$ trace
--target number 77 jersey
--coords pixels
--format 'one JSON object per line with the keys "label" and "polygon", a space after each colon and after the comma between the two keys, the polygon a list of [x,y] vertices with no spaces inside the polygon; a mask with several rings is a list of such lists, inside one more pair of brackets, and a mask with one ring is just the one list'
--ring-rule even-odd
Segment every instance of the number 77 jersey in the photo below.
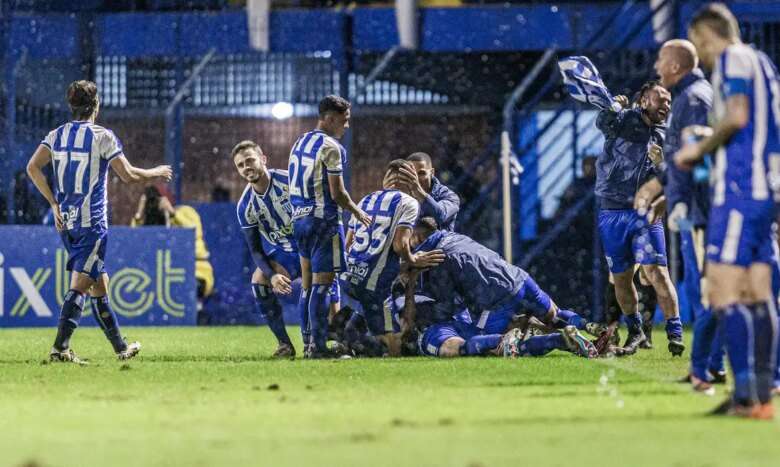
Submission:
{"label": "number 77 jersey", "polygon": [[384,190],[374,192],[366,196],[358,204],[371,218],[371,223],[367,226],[360,223],[353,216],[349,223],[349,229],[352,233],[353,240],[348,252],[347,261],[348,270],[347,277],[350,286],[373,292],[389,295],[392,282],[399,273],[400,259],[393,249],[393,240],[398,227],[413,228],[418,215],[419,206],[416,200],[410,196],[397,190]]}
{"label": "number 77 jersey", "polygon": [[340,223],[341,209],[331,196],[328,175],[342,175],[344,167],[347,162],[346,151],[336,139],[317,129],[304,134],[296,141],[292,148],[289,159],[289,185],[290,201],[293,207],[293,218],[296,219],[308,216]]}

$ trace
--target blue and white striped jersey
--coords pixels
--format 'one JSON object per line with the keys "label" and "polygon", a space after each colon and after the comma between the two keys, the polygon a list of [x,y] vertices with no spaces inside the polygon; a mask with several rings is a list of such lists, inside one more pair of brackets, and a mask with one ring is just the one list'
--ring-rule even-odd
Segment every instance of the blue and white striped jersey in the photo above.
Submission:
{"label": "blue and white striped jersey", "polygon": [[237,205],[237,214],[239,223],[242,229],[257,229],[263,241],[263,250],[268,256],[276,250],[291,253],[298,252],[293,235],[292,218],[292,208],[290,201],[288,183],[288,172],[281,170],[270,169],[269,173],[271,181],[265,193],[258,193],[248,183]]}
{"label": "blue and white striped jersey", "polygon": [[93,231],[104,231],[108,228],[107,217],[107,174],[110,160],[123,154],[122,144],[112,131],[88,121],[72,121],[52,130],[40,143],[51,151],[54,171],[56,197],[67,230],[87,229]]}
{"label": "blue and white striped jersey", "polygon": [[717,122],[725,117],[727,98],[736,95],[746,95],[749,101],[751,115],[748,125],[731,137],[730,141],[716,151],[715,166],[712,175],[712,205],[719,206],[732,199],[766,201],[773,199],[769,173],[777,174],[780,169],[780,91],[776,67],[763,52],[744,44],[736,44],[728,47],[717,61],[712,77],[714,96],[711,117]]}
{"label": "blue and white striped jersey", "polygon": [[347,264],[348,268],[347,279],[350,284],[363,288],[368,291],[389,294],[392,282],[399,274],[400,262],[398,255],[394,252],[392,244],[397,228],[402,226],[412,228],[417,218],[419,210],[418,202],[410,196],[397,190],[384,190],[374,192],[364,197],[358,205],[372,218],[369,226],[364,225],[352,217],[349,223],[349,229],[353,234],[353,241],[347,255]]}
{"label": "blue and white striped jersey", "polygon": [[293,146],[290,154],[288,167],[290,176],[289,184],[290,198],[296,218],[312,215],[316,218],[340,221],[341,209],[331,197],[328,179],[328,175],[341,175],[347,162],[346,150],[336,139],[319,130],[313,130],[299,137]]}

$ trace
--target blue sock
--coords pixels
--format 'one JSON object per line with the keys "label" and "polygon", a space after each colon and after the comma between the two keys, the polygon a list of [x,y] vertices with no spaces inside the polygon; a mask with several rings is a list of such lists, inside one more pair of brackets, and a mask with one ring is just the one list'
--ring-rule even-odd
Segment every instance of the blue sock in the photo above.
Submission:
{"label": "blue sock", "polygon": [[707,371],[712,367],[712,361],[711,356],[713,352],[713,347],[717,339],[718,329],[718,321],[710,309],[704,309],[697,317],[694,323],[691,353],[691,371],[694,376],[705,381],[709,379]]}
{"label": "blue sock", "polygon": [[568,325],[572,325],[580,330],[584,330],[587,323],[587,321],[576,313],[570,310],[563,309],[559,309],[556,314],[556,318],[555,318],[553,323],[556,328],[562,328]]}
{"label": "blue sock", "polygon": [[560,332],[551,334],[531,337],[522,342],[520,346],[520,354],[523,356],[542,356],[554,350],[567,350],[566,342]]}
{"label": "blue sock", "polygon": [[58,324],[58,330],[54,344],[54,348],[60,351],[66,350],[70,345],[69,341],[73,333],[78,326],[82,314],[85,298],[84,294],[76,290],[72,289],[67,292],[62,306]]}
{"label": "blue sock", "polygon": [[271,287],[267,285],[257,284],[252,284],[252,290],[254,295],[257,308],[259,312],[267,322],[268,326],[279,342],[291,345],[290,339],[287,333],[283,316],[282,308],[278,300]]}
{"label": "blue sock", "polygon": [[744,305],[738,304],[732,304],[725,308],[723,315],[723,322],[725,334],[725,343],[734,378],[734,401],[744,405],[751,405],[756,399],[755,373],[753,366],[753,329],[751,312]]}
{"label": "blue sock", "polygon": [[682,338],[683,330],[681,320],[679,316],[677,317],[673,317],[666,320],[666,324],[665,329],[669,340],[681,340]]}
{"label": "blue sock", "polygon": [[110,306],[108,296],[92,297],[91,302],[93,315],[107,338],[111,344],[115,352],[120,352],[127,349],[127,345],[122,336],[117,320],[116,315]]}
{"label": "blue sock", "polygon": [[461,353],[467,355],[471,356],[484,355],[499,346],[503,336],[500,334],[489,334],[485,335],[479,335],[469,338],[461,348]]}
{"label": "blue sock", "polygon": [[328,295],[329,285],[313,284],[309,294],[308,309],[309,324],[311,331],[311,341],[315,351],[326,351],[326,346],[328,334],[328,303],[329,305]]}
{"label": "blue sock", "polygon": [[713,313],[713,318],[715,322],[716,329],[710,352],[709,361],[709,369],[714,372],[721,372],[725,371],[725,365],[724,361],[725,353],[725,338],[724,333],[725,329],[717,315]]}
{"label": "blue sock", "polygon": [[300,323],[302,339],[304,348],[309,348],[311,337],[311,332],[308,313],[308,304],[309,294],[311,289],[303,289],[302,287],[298,304],[298,311],[300,318]]}
{"label": "blue sock", "polygon": [[777,319],[776,312],[772,303],[761,303],[749,307],[753,313],[754,353],[757,396],[760,403],[767,403],[771,400],[776,368],[777,342]]}
{"label": "blue sock", "polygon": [[629,315],[624,315],[624,319],[625,319],[628,330],[630,334],[637,334],[642,332],[642,324],[643,322],[641,314],[638,312],[633,313],[635,314]]}

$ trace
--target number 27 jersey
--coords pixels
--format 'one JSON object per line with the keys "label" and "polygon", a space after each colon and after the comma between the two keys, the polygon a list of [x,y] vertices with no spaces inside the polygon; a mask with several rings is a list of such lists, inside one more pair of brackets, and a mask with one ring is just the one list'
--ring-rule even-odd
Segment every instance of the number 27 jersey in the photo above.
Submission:
{"label": "number 27 jersey", "polygon": [[346,151],[336,139],[319,130],[315,130],[304,134],[295,143],[292,148],[289,159],[289,184],[290,200],[294,210],[293,218],[299,218],[309,216],[317,218],[340,222],[341,210],[331,196],[328,175],[341,175],[346,164]]}
{"label": "number 27 jersey", "polygon": [[419,212],[418,202],[410,196],[397,190],[384,190],[374,192],[364,197],[358,205],[371,217],[371,223],[366,227],[352,216],[348,227],[354,237],[348,253],[347,262],[348,269],[347,280],[351,284],[371,292],[388,293],[392,282],[398,274],[400,266],[400,259],[393,249],[393,239],[398,227],[413,227]]}

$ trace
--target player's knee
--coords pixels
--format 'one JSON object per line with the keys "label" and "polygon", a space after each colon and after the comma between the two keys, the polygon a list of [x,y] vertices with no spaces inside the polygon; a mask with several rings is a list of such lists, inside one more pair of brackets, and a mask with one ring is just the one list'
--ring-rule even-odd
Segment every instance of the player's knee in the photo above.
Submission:
{"label": "player's knee", "polygon": [[465,344],[465,340],[461,338],[457,337],[453,337],[446,340],[440,347],[438,355],[439,357],[448,358],[456,357],[460,356],[460,351],[461,347]]}

